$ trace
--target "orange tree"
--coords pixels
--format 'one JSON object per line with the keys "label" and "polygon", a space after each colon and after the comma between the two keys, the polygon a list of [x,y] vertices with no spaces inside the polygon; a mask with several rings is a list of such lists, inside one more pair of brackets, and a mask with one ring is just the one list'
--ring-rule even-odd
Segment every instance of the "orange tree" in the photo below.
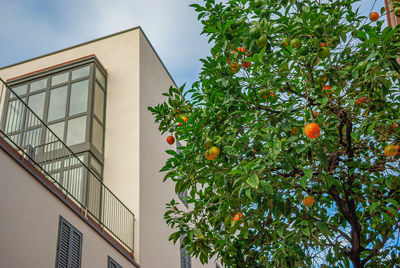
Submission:
{"label": "orange tree", "polygon": [[[205,0],[200,4],[193,5],[212,45],[211,56],[201,59],[203,66],[197,82],[185,94],[182,88],[172,88],[165,94],[167,101],[149,109],[153,114],[161,132],[173,133],[183,144],[179,153],[169,149],[170,157],[161,171],[167,172],[165,178],[175,181],[177,194],[187,191],[188,210],[182,208],[176,199],[167,204],[166,221],[174,230],[170,238],[175,241],[185,234],[183,245],[204,263],[216,255],[226,267],[302,267],[334,265],[338,267],[387,267],[399,263],[399,218],[400,186],[398,145],[400,141],[399,73],[400,67],[395,57],[400,53],[400,31],[385,26],[383,10],[379,19],[375,22],[353,10],[356,0],[305,1],[271,0],[233,0],[217,3],[213,0]],[[188,117],[187,123],[182,120],[181,116]]]}

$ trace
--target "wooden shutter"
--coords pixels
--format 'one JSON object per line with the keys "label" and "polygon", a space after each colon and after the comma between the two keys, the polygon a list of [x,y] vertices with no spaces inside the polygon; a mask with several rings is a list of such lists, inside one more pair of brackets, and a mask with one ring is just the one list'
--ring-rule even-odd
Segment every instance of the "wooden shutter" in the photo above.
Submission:
{"label": "wooden shutter", "polygon": [[63,218],[60,216],[59,238],[58,243],[58,252],[57,257],[56,268],[80,268],[81,264],[82,239],[82,233],[80,232]]}
{"label": "wooden shutter", "polygon": [[106,267],[111,268],[122,268],[122,266],[121,266],[115,261],[110,257],[108,257],[108,266]]}

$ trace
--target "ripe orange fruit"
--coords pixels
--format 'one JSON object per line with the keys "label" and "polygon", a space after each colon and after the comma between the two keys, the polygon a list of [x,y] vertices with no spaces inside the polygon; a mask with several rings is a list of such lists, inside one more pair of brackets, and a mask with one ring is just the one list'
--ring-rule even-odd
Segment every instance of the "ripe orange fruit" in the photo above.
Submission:
{"label": "ripe orange fruit", "polygon": [[[183,116],[180,118],[186,123],[188,119],[187,117]],[[182,125],[182,123],[180,122],[177,123],[180,125]]]}
{"label": "ripe orange fruit", "polygon": [[393,215],[389,210],[386,211],[392,219]]}
{"label": "ripe orange fruit", "polygon": [[374,22],[378,20],[379,18],[379,14],[377,12],[374,12],[370,13],[370,17],[369,15],[370,20]]}
{"label": "ripe orange fruit", "polygon": [[[323,87],[322,90],[324,96],[327,96],[329,94],[329,95],[333,95],[333,91],[331,90],[331,86],[329,85],[327,85]],[[324,92],[325,90],[326,92]],[[327,94],[325,93],[329,93]]]}
{"label": "ripe orange fruit", "polygon": [[292,127],[291,132],[293,135],[297,135],[299,132],[299,128],[295,127]]}
{"label": "ripe orange fruit", "polygon": [[316,139],[320,134],[320,127],[315,123],[309,123],[305,128],[305,132],[308,138],[309,137],[311,139]]}
{"label": "ripe orange fruit", "polygon": [[242,66],[245,68],[249,68],[251,64],[251,62],[243,61],[242,62]]}
{"label": "ripe orange fruit", "polygon": [[233,62],[230,66],[230,70],[232,73],[236,73],[239,72],[240,68],[239,64],[237,62]]}
{"label": "ripe orange fruit", "polygon": [[171,145],[174,144],[175,140],[176,139],[172,136],[168,136],[166,139],[167,143]]}
{"label": "ripe orange fruit", "polygon": [[304,198],[303,201],[304,205],[308,207],[312,206],[314,204],[314,200],[312,196],[308,196]]}
{"label": "ripe orange fruit", "polygon": [[209,155],[208,150],[205,155],[205,156],[207,159],[213,161],[211,160],[215,160],[216,156]]}
{"label": "ripe orange fruit", "polygon": [[365,104],[369,101],[367,97],[362,97],[356,101],[355,104],[355,105],[359,105],[363,106]]}
{"label": "ripe orange fruit", "polygon": [[220,153],[220,149],[218,147],[214,146],[212,147],[208,150],[208,154],[211,156],[213,156],[217,157]]}
{"label": "ripe orange fruit", "polygon": [[316,118],[321,114],[315,111],[313,111],[313,114],[315,118]]}
{"label": "ripe orange fruit", "polygon": [[239,47],[236,49],[240,52],[244,52],[242,53],[246,52],[246,49],[243,45],[241,48]]}
{"label": "ripe orange fruit", "polygon": [[395,123],[394,122],[390,128],[392,131],[396,131],[394,130],[398,127],[396,126],[400,126],[399,125]]}
{"label": "ripe orange fruit", "polygon": [[234,215],[233,220],[237,222],[243,217],[243,213],[239,212],[238,212]]}
{"label": "ripe orange fruit", "polygon": [[384,154],[388,157],[392,157],[396,155],[398,152],[399,147],[392,144],[390,144],[386,146],[384,150]]}

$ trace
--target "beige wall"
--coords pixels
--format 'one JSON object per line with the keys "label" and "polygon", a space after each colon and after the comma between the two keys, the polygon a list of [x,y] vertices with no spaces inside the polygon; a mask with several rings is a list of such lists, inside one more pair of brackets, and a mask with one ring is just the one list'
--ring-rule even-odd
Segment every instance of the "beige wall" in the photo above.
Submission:
{"label": "beige wall", "polygon": [[141,213],[140,222],[140,231],[141,235],[140,246],[141,250],[140,263],[143,267],[180,267],[180,255],[179,244],[175,245],[167,239],[172,232],[166,224],[163,217],[165,210],[165,204],[173,198],[174,194],[174,186],[170,181],[163,183],[163,175],[159,171],[165,163],[167,156],[164,152],[167,149],[175,149],[175,145],[168,145],[165,140],[166,135],[162,136],[158,130],[157,126],[154,122],[154,118],[151,113],[147,108],[149,106],[155,106],[163,101],[162,92],[166,92],[174,83],[168,75],[142,33],[140,39],[140,132],[140,209]]}
{"label": "beige wall", "polygon": [[0,148],[0,168],[1,172],[0,187],[0,253],[1,267],[26,268],[55,268],[58,235],[59,229],[59,215],[63,217],[83,234],[82,245],[82,267],[107,267],[107,257],[111,257],[125,268],[134,267],[131,263],[86,223],[50,192]]}

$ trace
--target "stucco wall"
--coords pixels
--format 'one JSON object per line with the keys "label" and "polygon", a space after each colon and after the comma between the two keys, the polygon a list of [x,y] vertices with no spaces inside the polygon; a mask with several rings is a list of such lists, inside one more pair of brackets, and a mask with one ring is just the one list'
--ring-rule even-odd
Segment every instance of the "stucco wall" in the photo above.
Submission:
{"label": "stucco wall", "polygon": [[173,83],[143,35],[141,33],[140,38],[140,129],[140,176],[141,180],[140,187],[140,208],[141,212],[140,225],[141,240],[140,245],[141,250],[140,263],[143,267],[180,267],[180,252],[178,244],[174,246],[168,239],[170,233],[170,229],[166,224],[163,218],[165,210],[165,204],[173,198],[174,194],[174,186],[170,181],[163,183],[163,175],[159,171],[165,163],[167,156],[164,151],[167,149],[174,149],[175,145],[168,145],[165,140],[166,135],[162,136],[154,123],[154,118],[151,113],[147,108],[149,106],[154,106],[165,100],[161,94],[162,92],[166,92]]}
{"label": "stucco wall", "polygon": [[103,238],[33,177],[0,148],[0,168],[1,172],[0,183],[0,253],[1,267],[30,268],[55,268],[60,215],[64,218],[83,234],[82,245],[82,267],[107,267],[107,261],[108,255],[125,268],[135,267]]}

